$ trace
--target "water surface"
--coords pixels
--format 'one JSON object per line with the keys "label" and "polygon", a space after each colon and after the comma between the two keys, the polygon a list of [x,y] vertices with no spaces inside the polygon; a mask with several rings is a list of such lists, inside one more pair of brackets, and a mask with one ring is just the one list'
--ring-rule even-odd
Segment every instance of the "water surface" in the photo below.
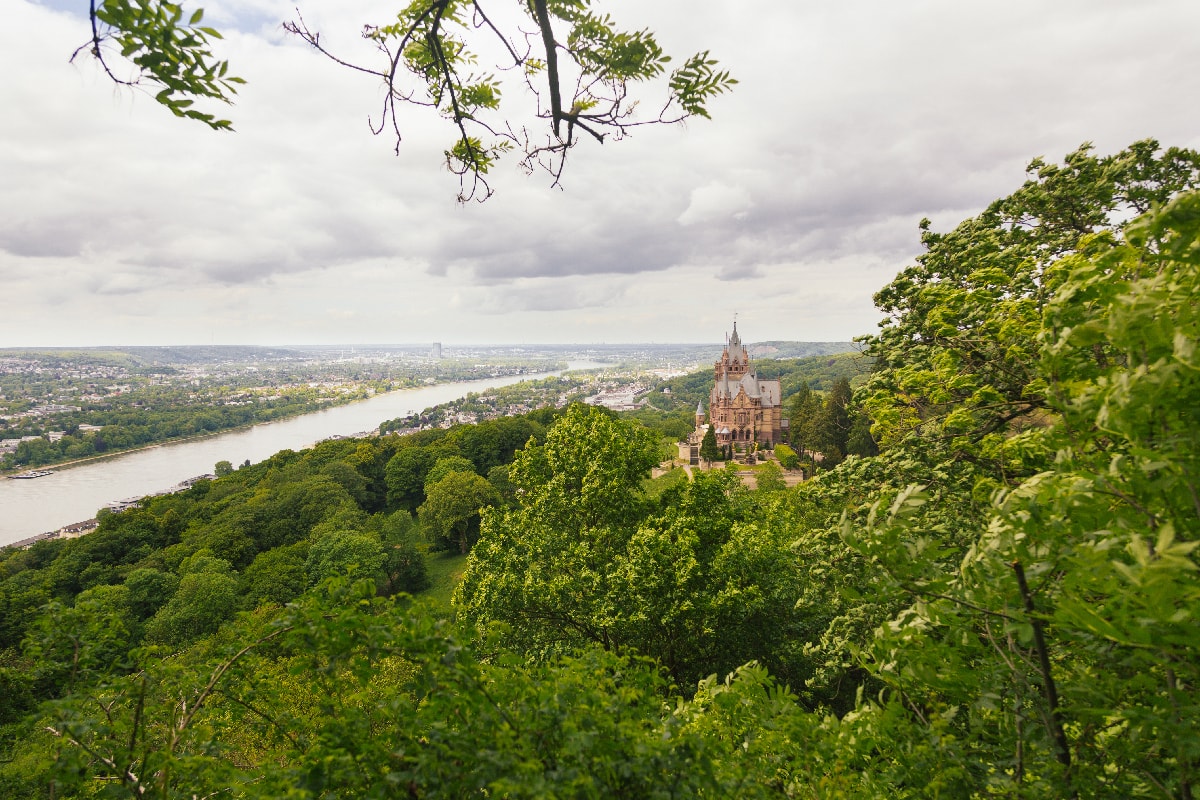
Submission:
{"label": "water surface", "polygon": [[[406,415],[477,392],[530,379],[544,377],[550,373],[450,383],[391,392],[350,404],[199,439],[155,446],[67,468],[56,468],[53,475],[29,480],[0,479],[0,546],[94,517],[98,509],[113,501],[147,495],[169,489],[185,479],[212,472],[217,461],[226,460],[237,466],[247,460],[257,463],[284,449],[301,450],[323,439],[377,430],[379,423]],[[598,365],[573,363],[572,369]]]}

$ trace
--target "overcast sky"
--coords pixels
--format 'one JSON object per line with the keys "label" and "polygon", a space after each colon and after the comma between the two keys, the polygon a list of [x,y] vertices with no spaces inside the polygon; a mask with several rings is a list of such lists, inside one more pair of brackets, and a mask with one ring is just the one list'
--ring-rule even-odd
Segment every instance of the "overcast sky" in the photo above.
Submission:
{"label": "overcast sky", "polygon": [[[720,342],[735,312],[746,340],[843,340],[875,330],[879,317],[870,298],[919,252],[918,221],[927,215],[943,231],[1019,186],[1033,156],[1059,159],[1086,140],[1108,154],[1144,137],[1200,149],[1200,4],[1194,0],[860,0],[748,4],[731,0],[594,0],[626,28],[652,28],[670,54],[710,49],[741,83],[711,105],[712,120],[641,130],[625,141],[575,148],[560,191],[542,174],[524,175],[513,162],[498,168],[487,204],[456,205],[457,180],[440,165],[452,133],[421,109],[406,110],[401,152],[367,130],[381,94],[377,82],[327,62],[281,30],[297,3],[255,0],[204,3],[208,20],[227,34],[218,51],[249,84],[229,110],[237,133],[213,133],[198,123],[176,119],[146,95],[114,88],[89,60],[67,63],[72,51],[89,38],[85,0],[6,0],[0,35],[0,346],[176,344],[615,342]],[[357,53],[362,23],[386,23],[405,0],[300,0],[300,10],[330,46]]]}

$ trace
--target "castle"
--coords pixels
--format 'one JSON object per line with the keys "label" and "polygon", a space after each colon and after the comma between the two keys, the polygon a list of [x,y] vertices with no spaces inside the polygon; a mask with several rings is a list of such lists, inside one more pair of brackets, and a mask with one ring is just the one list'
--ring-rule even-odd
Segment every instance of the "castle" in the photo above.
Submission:
{"label": "castle", "polygon": [[756,443],[760,448],[771,449],[782,440],[781,389],[780,380],[760,380],[751,365],[748,350],[741,342],[735,320],[732,333],[728,338],[720,359],[714,363],[714,381],[710,394],[708,413],[706,414],[701,401],[696,410],[696,431],[689,437],[688,445],[697,450],[708,427],[712,425],[718,446],[729,446],[734,451],[752,450]]}

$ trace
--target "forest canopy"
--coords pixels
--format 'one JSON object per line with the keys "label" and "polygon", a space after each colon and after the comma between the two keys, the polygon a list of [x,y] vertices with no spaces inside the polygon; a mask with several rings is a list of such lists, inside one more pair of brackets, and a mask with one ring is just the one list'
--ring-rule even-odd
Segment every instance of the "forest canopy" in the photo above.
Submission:
{"label": "forest canopy", "polygon": [[[1059,165],[1035,160],[1025,185],[947,233],[923,232],[924,254],[875,297],[887,319],[864,343],[875,370],[850,393],[844,411],[870,420],[878,454],[852,456],[795,487],[747,489],[731,470],[649,480],[657,438],[635,421],[581,405],[495,423],[331,443],[274,457],[102,521],[96,534],[5,552],[0,564],[1,793],[14,797],[638,797],[1193,797],[1200,754],[1200,581],[1196,551],[1200,535],[1200,154],[1145,142],[1108,157],[1082,147]],[[430,546],[470,550],[451,605],[425,595]]]}

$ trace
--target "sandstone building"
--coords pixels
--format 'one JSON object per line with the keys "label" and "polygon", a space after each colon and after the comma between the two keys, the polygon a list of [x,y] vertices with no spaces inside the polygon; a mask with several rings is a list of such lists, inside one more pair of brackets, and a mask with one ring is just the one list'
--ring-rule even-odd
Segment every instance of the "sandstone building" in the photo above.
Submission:
{"label": "sandstone building", "polygon": [[728,338],[720,359],[714,363],[714,381],[710,394],[707,416],[701,404],[696,409],[696,431],[688,438],[693,461],[709,424],[713,427],[718,447],[731,446],[735,452],[750,450],[756,443],[760,448],[773,449],[782,439],[782,402],[780,380],[760,380],[751,365],[748,351],[741,341],[735,320],[732,333]]}

